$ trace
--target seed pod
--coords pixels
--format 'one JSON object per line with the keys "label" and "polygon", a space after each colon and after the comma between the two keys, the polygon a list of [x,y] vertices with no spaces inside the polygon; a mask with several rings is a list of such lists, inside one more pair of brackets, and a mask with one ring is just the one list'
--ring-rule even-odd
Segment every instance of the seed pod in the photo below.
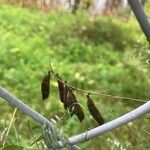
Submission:
{"label": "seed pod", "polygon": [[[63,93],[65,94],[63,95],[63,103],[64,103],[64,108],[67,109],[67,94],[68,94],[69,87],[66,84],[64,84],[64,92]],[[66,83],[66,82],[65,82]]]}
{"label": "seed pod", "polygon": [[68,107],[70,111],[71,107],[73,107],[73,104],[77,102],[76,98],[72,91],[72,89],[68,88],[67,91],[68,89],[66,101],[67,105],[67,109]]}
{"label": "seed pod", "polygon": [[94,103],[90,97],[88,93],[87,98],[87,106],[89,111],[92,116],[97,122],[100,126],[101,125],[104,124],[104,120],[102,116],[96,107]]}
{"label": "seed pod", "polygon": [[84,113],[81,107],[78,102],[77,103],[76,102],[72,108],[71,116],[74,114],[77,116],[81,123],[82,121],[83,120],[85,116],[84,117]]}
{"label": "seed pod", "polygon": [[82,121],[84,118],[84,113],[80,105],[79,105],[77,100],[74,94],[71,89],[68,89],[67,98],[67,106],[69,109],[70,114],[71,112],[71,116],[73,116],[75,114],[81,122],[82,122]]}
{"label": "seed pod", "polygon": [[64,84],[62,80],[58,75],[57,73],[57,81],[58,85],[59,95],[61,102],[64,103]]}
{"label": "seed pod", "polygon": [[43,101],[49,97],[50,91],[50,79],[51,75],[49,70],[48,75],[45,76],[42,80],[41,85],[41,89],[42,97]]}

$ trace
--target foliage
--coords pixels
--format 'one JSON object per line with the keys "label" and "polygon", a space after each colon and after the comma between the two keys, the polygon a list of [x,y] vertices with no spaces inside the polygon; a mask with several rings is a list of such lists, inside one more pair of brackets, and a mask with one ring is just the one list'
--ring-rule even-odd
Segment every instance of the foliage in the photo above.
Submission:
{"label": "foliage", "polygon": [[[90,21],[83,11],[75,15],[63,12],[42,13],[35,10],[23,9],[13,6],[0,5],[0,44],[0,84],[26,103],[48,118],[55,118],[56,115],[62,118],[57,124],[58,127],[64,130],[64,132],[70,136],[87,130],[96,126],[96,122],[89,118],[89,113],[86,112],[86,118],[81,124],[75,116],[71,118],[68,113],[64,111],[63,106],[59,100],[57,85],[56,80],[52,79],[51,84],[51,92],[50,99],[43,103],[40,91],[40,86],[43,76],[46,75],[49,69],[49,60],[54,69],[63,79],[68,81],[72,85],[82,88],[110,94],[145,99],[150,99],[150,72],[148,60],[150,59],[148,45],[145,40],[145,38],[138,25],[133,19],[127,22],[123,22],[117,18],[112,18],[98,17],[94,20]],[[147,116],[109,133],[96,138],[80,145],[82,148],[91,149],[114,149],[128,148],[131,149],[148,149],[149,143],[149,134],[143,131],[149,130],[149,114]],[[18,111],[15,121],[8,138],[7,144],[12,145],[16,144],[29,149],[32,142],[41,135],[41,127],[36,123]],[[96,104],[103,116],[106,122],[107,122],[131,110],[140,105],[140,103],[131,101],[110,99],[101,97],[92,96]],[[0,103],[1,107],[0,112],[1,115],[0,130],[1,132],[9,123],[13,109],[5,102],[1,99]],[[86,95],[75,92],[79,102],[87,109],[86,104]],[[37,149],[37,145],[33,145],[33,149]]]}

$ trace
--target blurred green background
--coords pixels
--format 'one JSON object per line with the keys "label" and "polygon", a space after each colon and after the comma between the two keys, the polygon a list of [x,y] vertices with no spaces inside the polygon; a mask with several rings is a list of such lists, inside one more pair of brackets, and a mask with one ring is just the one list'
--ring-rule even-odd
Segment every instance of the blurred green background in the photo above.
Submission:
{"label": "blurred green background", "polygon": [[[98,125],[89,116],[86,104],[86,95],[76,91],[75,93],[79,102],[85,107],[86,118],[81,124],[76,116],[70,117],[68,113],[64,109],[62,104],[59,99],[56,79],[52,78],[51,83],[51,89],[50,98],[44,102],[42,101],[40,88],[41,80],[47,73],[50,68],[49,61],[50,61],[55,71],[65,80],[70,84],[83,89],[90,90],[100,93],[107,93],[113,95],[131,97],[146,100],[150,99],[150,67],[149,63],[150,57],[150,51],[148,43],[133,15],[129,20],[124,17],[100,16],[91,20],[85,11],[79,11],[76,15],[61,11],[54,11],[47,13],[33,9],[25,8],[23,9],[15,6],[0,4],[0,85],[5,88],[14,95],[49,119],[54,118],[56,114],[62,119],[57,122],[57,128],[63,130],[66,135],[70,136],[75,135],[93,128]],[[149,123],[150,119],[150,115],[148,114],[117,129],[95,138],[79,145],[81,149],[98,150],[126,150],[149,150],[150,128]],[[7,145],[19,145],[27,149],[39,149],[36,144],[31,147],[30,145],[35,139],[41,135],[42,127],[18,110],[7,140]],[[116,100],[104,97],[92,96],[94,102],[107,122],[116,118],[134,109],[143,103],[122,99]],[[8,126],[13,112],[14,108],[1,98],[0,100],[0,133]],[[150,14],[150,6],[148,3],[145,7],[148,16]]]}

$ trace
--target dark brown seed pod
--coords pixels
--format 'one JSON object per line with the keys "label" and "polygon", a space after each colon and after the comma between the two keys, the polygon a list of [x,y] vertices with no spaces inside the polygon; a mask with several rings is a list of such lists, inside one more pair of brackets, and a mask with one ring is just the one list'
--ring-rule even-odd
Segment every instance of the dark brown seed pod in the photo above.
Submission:
{"label": "dark brown seed pod", "polygon": [[72,91],[72,89],[68,88],[67,91],[67,99],[66,97],[67,108],[71,109],[72,106],[73,108],[73,104],[77,102],[76,98]]}
{"label": "dark brown seed pod", "polygon": [[42,80],[41,85],[41,89],[42,97],[43,101],[49,97],[50,91],[50,79],[51,75],[49,70],[48,75],[45,76]]}
{"label": "dark brown seed pod", "polygon": [[70,88],[66,85],[66,81],[65,80],[64,89],[64,93],[63,98],[64,108],[67,109],[67,97],[69,89]]}
{"label": "dark brown seed pod", "polygon": [[102,116],[96,107],[94,103],[90,97],[88,93],[87,98],[87,106],[89,111],[92,116],[97,122],[100,126],[101,125],[104,124],[104,120]]}
{"label": "dark brown seed pod", "polygon": [[71,113],[71,117],[72,116],[75,114],[81,122],[82,122],[82,121],[84,118],[84,113],[75,96],[73,92],[72,93],[72,89],[68,89],[67,98],[67,108],[69,108],[69,112]]}
{"label": "dark brown seed pod", "polygon": [[81,123],[82,121],[83,120],[85,116],[83,111],[81,107],[78,102],[74,104],[73,105],[71,113],[71,116],[75,114],[77,116]]}
{"label": "dark brown seed pod", "polygon": [[64,84],[62,80],[58,75],[57,73],[57,81],[58,85],[59,95],[61,102],[64,103]]}

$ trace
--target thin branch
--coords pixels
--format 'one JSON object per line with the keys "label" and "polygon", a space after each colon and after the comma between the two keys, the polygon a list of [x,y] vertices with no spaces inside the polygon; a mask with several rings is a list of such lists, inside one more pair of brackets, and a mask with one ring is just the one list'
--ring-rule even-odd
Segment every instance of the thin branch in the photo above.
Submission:
{"label": "thin branch", "polygon": [[12,124],[14,120],[15,115],[17,111],[17,110],[16,106],[13,112],[13,114],[10,121],[6,134],[2,145],[4,146],[6,142],[7,138],[11,128]]}
{"label": "thin branch", "polygon": [[143,129],[143,131],[149,135],[150,135],[150,132],[146,130]]}
{"label": "thin branch", "polygon": [[63,81],[57,77],[57,75],[54,74],[54,70],[53,69],[52,75],[56,78],[58,79],[56,80],[58,80],[64,84],[74,89],[74,90],[81,91],[79,92],[90,94],[104,97],[118,99],[130,100],[143,103],[148,102],[142,99],[133,98],[129,97],[121,96],[116,96],[104,93],[99,93],[89,90],[82,89],[74,86]]}
{"label": "thin branch", "polygon": [[150,43],[150,24],[147,18],[143,9],[142,5],[139,0],[128,0],[128,2],[137,20],[142,30],[146,37],[148,42]]}
{"label": "thin branch", "polygon": [[[118,118],[111,121],[100,126],[85,132],[74,136],[70,138],[69,139],[69,143],[71,144],[75,144],[79,143],[84,142],[97,136],[101,135],[119,127],[132,121],[150,112],[150,101],[148,101],[148,102],[144,104],[132,111]],[[60,141],[60,147],[55,147],[58,149],[63,147],[62,143]]]}
{"label": "thin branch", "polygon": [[2,145],[4,140],[5,140],[5,137],[7,133],[8,127],[6,127],[2,132],[0,135],[0,145]]}
{"label": "thin branch", "polygon": [[150,112],[150,101],[148,101],[148,102],[144,104],[132,111],[118,118],[111,121],[100,126],[83,133],[72,137],[70,138],[69,139],[69,140],[71,144],[74,144],[86,141],[90,139],[99,135],[101,135],[110,131],[117,128],[134,120],[145,114]]}
{"label": "thin branch", "polygon": [[[73,145],[74,144],[78,143],[83,142],[92,138],[99,135],[103,134],[129,122],[134,120],[147,113],[150,112],[150,101],[148,101],[148,102],[144,104],[138,108],[118,118],[103,125],[90,130],[81,134],[74,136],[70,138],[69,139],[69,143]],[[55,135],[57,135],[56,130],[53,124],[54,123],[52,123],[40,114],[16,98],[11,94],[7,91],[1,87],[0,88],[0,97],[1,97],[11,104],[15,106],[23,112],[41,124],[47,123]],[[61,141],[60,143],[59,141],[60,145],[56,148],[60,148],[64,146]],[[74,147],[76,147],[75,145]]]}
{"label": "thin branch", "polygon": [[[0,97],[7,101],[9,103],[16,107],[24,113],[29,116],[33,119],[39,123],[43,125],[44,124],[46,123],[49,127],[51,131],[51,132],[56,138],[57,136],[59,141],[59,137],[58,137],[56,129],[53,123],[51,122],[43,116],[31,108],[27,105],[25,104],[14,96],[4,89],[5,88],[0,87]],[[74,145],[73,144],[72,148],[77,150],[81,149],[78,146]]]}
{"label": "thin branch", "polygon": [[21,110],[22,112],[26,114],[39,123],[43,125],[45,123],[47,123],[51,129],[53,133],[56,133],[56,128],[55,130],[54,124],[40,114],[31,108],[15,97],[7,91],[4,88],[0,87],[0,97],[1,97],[9,103]]}

